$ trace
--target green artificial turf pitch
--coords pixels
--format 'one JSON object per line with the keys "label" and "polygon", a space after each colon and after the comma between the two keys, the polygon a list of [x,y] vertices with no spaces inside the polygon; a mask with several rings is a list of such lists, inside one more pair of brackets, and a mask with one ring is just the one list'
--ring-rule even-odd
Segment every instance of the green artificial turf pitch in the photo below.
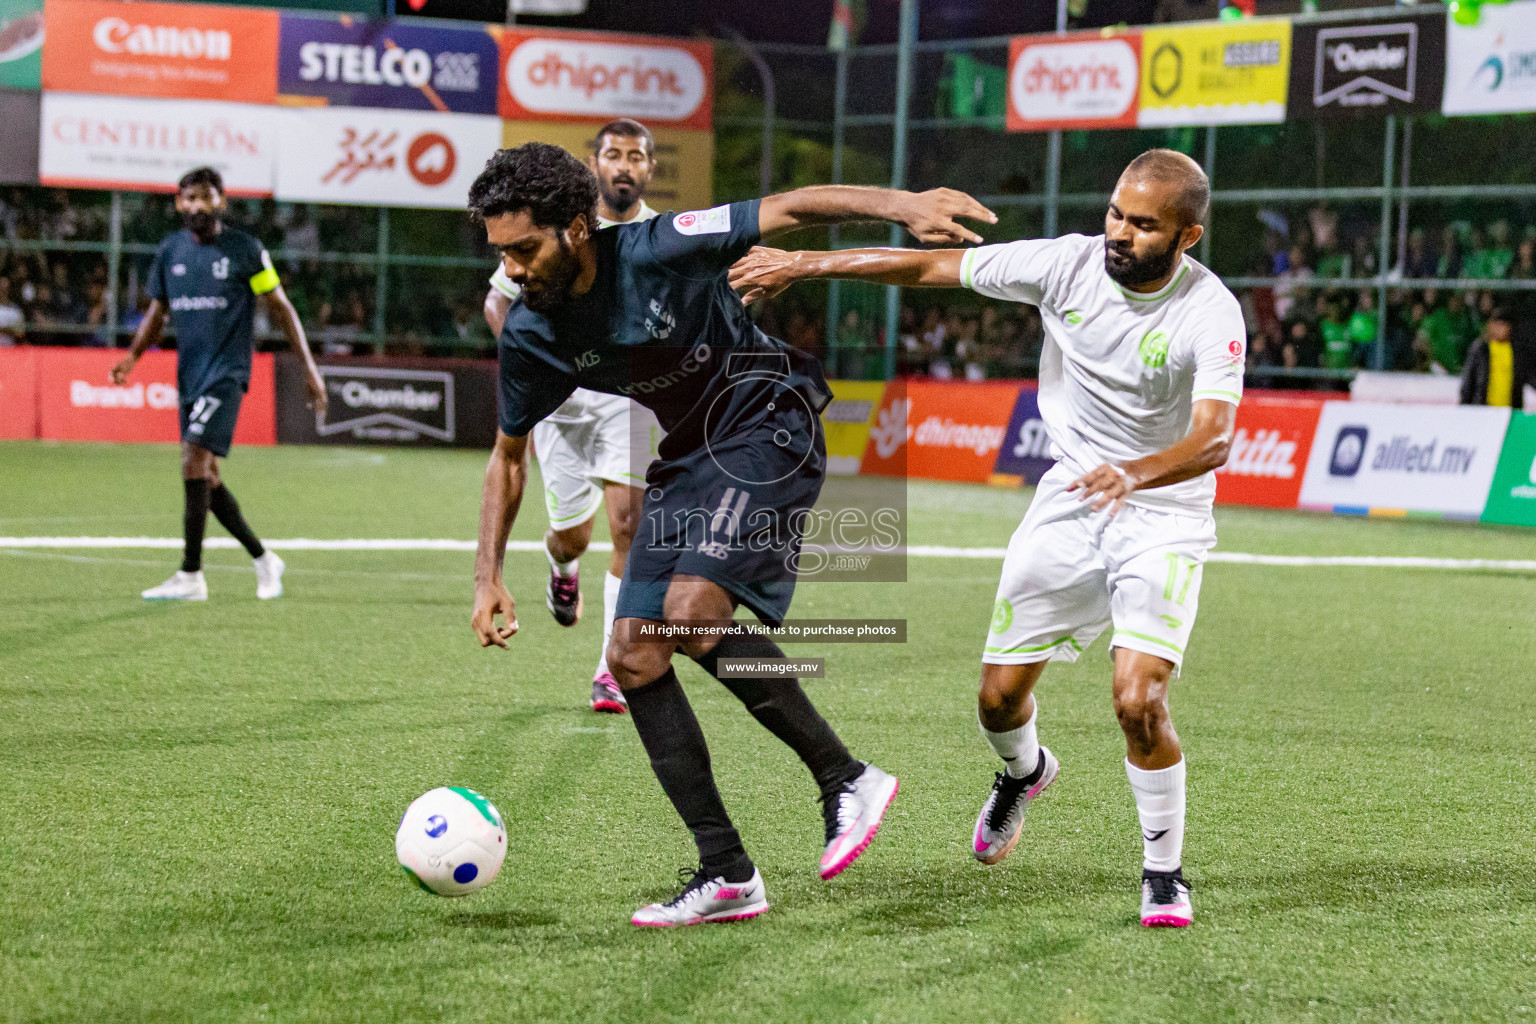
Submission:
{"label": "green artificial turf pitch", "polygon": [[[854,751],[900,776],[903,790],[868,854],[831,884],[817,879],[822,823],[808,774],[723,690],[686,662],[681,671],[712,745],[720,787],[766,880],[773,910],[755,921],[665,933],[627,925],[636,905],[669,895],[692,847],[653,778],[629,722],[585,710],[600,620],[562,631],[542,609],[543,557],[515,552],[507,561],[524,628],[509,652],[480,650],[469,631],[471,555],[447,552],[290,552],[286,597],[259,603],[243,552],[210,551],[207,605],[148,604],[136,596],[175,568],[171,550],[7,550],[0,561],[0,1021],[1509,1021],[1536,1015],[1535,573],[1209,565],[1190,656],[1171,702],[1191,767],[1186,862],[1198,915],[1193,929],[1147,933],[1137,925],[1140,840],[1113,715],[1103,640],[1075,665],[1051,667],[1040,689],[1041,737],[1062,759],[1062,778],[1032,810],[1023,842],[1002,866],[984,868],[968,856],[969,830],[997,766],[976,732],[973,692],[999,564],[991,560],[912,559],[907,584],[803,586],[794,615],[907,618],[909,643],[790,648],[827,658],[829,677],[806,686]],[[236,450],[224,477],[266,537],[474,537],[483,454],[285,447]],[[0,535],[179,535],[181,493],[171,446],[0,444]],[[1220,509],[1221,550],[1267,553],[1536,558],[1536,534],[1451,524]],[[511,846],[499,879],[468,899],[435,899],[412,887],[393,861],[392,832],[410,799],[443,783],[476,787],[504,812]],[[1023,511],[1026,493],[913,482],[913,542],[1001,547]],[[583,562],[589,610],[597,608],[604,555]],[[514,536],[535,540],[545,525],[535,497]]]}

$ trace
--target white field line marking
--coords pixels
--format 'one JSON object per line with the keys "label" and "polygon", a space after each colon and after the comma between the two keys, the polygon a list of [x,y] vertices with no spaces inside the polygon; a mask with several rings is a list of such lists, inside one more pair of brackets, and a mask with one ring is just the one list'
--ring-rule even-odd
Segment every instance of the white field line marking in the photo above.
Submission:
{"label": "white field line marking", "polygon": [[[1206,556],[1209,562],[1291,567],[1356,567],[1473,570],[1536,571],[1536,560],[1460,559],[1407,556],[1311,556],[1273,555],[1216,551]],[[444,539],[294,539],[263,541],[265,546],[279,550],[354,551],[433,551],[474,552],[476,541]],[[54,548],[181,549],[182,538],[152,537],[0,537],[0,548]],[[1007,549],[999,547],[918,546],[910,546],[904,551],[910,557],[1002,560]],[[542,541],[510,541],[506,550],[514,552],[543,552]],[[204,541],[207,549],[235,549],[240,545],[232,538],[214,537]],[[606,552],[613,550],[608,542],[592,542],[589,551]]]}

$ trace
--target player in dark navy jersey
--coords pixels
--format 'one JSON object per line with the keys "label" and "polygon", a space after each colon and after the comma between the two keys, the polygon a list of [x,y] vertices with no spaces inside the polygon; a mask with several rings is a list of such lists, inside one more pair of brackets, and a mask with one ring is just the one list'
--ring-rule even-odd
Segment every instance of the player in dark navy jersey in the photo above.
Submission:
{"label": "player in dark navy jersey", "polygon": [[483,646],[504,646],[517,629],[514,603],[502,581],[503,552],[526,480],[526,434],[578,387],[628,396],[655,412],[667,434],[649,471],[639,526],[625,567],[609,658],[654,771],[697,844],[701,865],[676,899],[642,908],[631,919],[637,925],[670,926],[753,917],[768,908],[763,882],[732,825],[712,779],[707,746],[670,661],[679,649],[727,686],[765,726],[802,757],[822,792],[827,839],[819,869],[824,879],[844,871],[867,846],[898,787],[895,778],[852,757],[791,675],[736,679],[721,670],[721,658],[784,661],[778,645],[732,622],[739,604],[773,625],[782,620],[790,604],[806,516],[816,503],[825,474],[825,447],[818,414],[832,397],[816,360],[759,331],[727,281],[727,269],[765,236],[807,225],[882,218],[904,225],[923,242],[980,240],[955,219],[996,219],[964,193],[942,190],[921,194],[833,185],[595,230],[598,187],[588,168],[556,146],[531,143],[497,153],[471,188],[469,206],[522,292],[506,318],[500,339],[500,427],[484,485],[472,624]]}
{"label": "player in dark navy jersey", "polygon": [[281,596],[283,560],[265,548],[246,523],[237,502],[220,478],[217,460],[228,455],[242,399],[251,376],[254,317],[258,301],[264,303],[306,365],[310,405],[323,409],[327,399],[297,314],[284,293],[267,252],[255,238],[221,223],[226,201],[221,176],[213,168],[190,170],[179,182],[175,205],[186,226],[162,241],[146,278],[151,304],[134,337],[129,353],[112,371],[112,379],[121,387],[144,351],[159,340],[167,313],[176,328],[177,382],[182,438],[182,473],[184,485],[184,555],[181,567],[166,583],[143,592],[144,599],[207,600],[207,586],[200,564],[207,513],[211,511],[254,559],[259,599]]}

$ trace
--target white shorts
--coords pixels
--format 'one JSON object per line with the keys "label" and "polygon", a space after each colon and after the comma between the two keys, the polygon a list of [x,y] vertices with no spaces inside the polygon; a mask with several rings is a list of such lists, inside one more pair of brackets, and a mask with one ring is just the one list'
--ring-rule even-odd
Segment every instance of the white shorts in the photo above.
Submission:
{"label": "white shorts", "polygon": [[606,482],[643,488],[646,468],[656,457],[662,431],[654,414],[628,398],[578,391],[555,415],[537,424],[533,429],[534,449],[543,480],[546,506],[552,528],[559,530],[572,528],[590,520],[602,502]]}
{"label": "white shorts", "polygon": [[1022,664],[1054,659],[1073,661],[1112,623],[1111,648],[1121,647],[1157,656],[1180,667],[1195,619],[1204,561],[1216,539],[1213,517],[1156,510],[1128,504],[1112,517],[1064,489],[1077,475],[1060,462],[1042,478],[1026,516],[1010,540],[982,660],[990,664]]}

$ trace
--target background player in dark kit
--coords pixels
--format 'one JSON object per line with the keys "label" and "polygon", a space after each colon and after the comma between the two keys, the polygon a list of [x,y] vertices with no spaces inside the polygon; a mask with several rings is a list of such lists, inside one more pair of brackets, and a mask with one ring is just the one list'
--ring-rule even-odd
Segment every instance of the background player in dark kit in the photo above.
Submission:
{"label": "background player in dark kit", "polygon": [[[995,222],[993,215],[964,193],[942,190],[921,194],[831,185],[593,231],[599,187],[587,167],[557,147],[531,143],[495,155],[470,190],[470,206],[521,292],[500,334],[500,428],[484,484],[472,624],[483,646],[504,646],[517,629],[514,603],[502,581],[503,552],[526,482],[526,434],[577,387],[630,396],[655,412],[667,435],[649,472],[640,528],[625,568],[608,662],[629,700],[634,722],[662,787],[695,837],[701,865],[676,899],[639,909],[636,925],[669,926],[752,917],[768,908],[761,876],[746,853],[714,785],[707,746],[670,661],[679,648],[733,691],[763,725],[794,749],[812,772],[823,795],[827,842],[819,868],[824,879],[843,871],[866,847],[896,790],[895,778],[852,758],[793,678],[721,679],[719,658],[783,659],[778,646],[731,623],[738,603],[772,624],[782,619],[792,596],[803,514],[815,504],[825,473],[825,449],[817,415],[831,397],[817,361],[756,329],[727,279],[727,269],[764,236],[808,225],[877,218],[903,224],[923,242],[978,240],[956,217]],[[663,623],[705,627],[680,640],[657,637]]]}
{"label": "background player in dark kit", "polygon": [[323,410],[327,400],[298,315],[285,295],[267,252],[254,237],[222,223],[227,201],[220,174],[210,167],[191,170],[180,179],[174,206],[187,226],[162,241],[146,280],[152,302],[136,332],[128,354],[112,371],[113,382],[124,386],[141,354],[158,341],[168,312],[176,329],[178,394],[182,440],[181,462],[184,485],[184,557],[180,570],[162,585],[143,592],[147,599],[206,600],[208,590],[200,567],[206,516],[210,510],[255,560],[259,599],[281,596],[283,560],[265,549],[245,521],[234,495],[222,484],[217,460],[228,455],[242,398],[250,382],[255,306],[262,301],[308,369],[306,383],[310,406]]}

